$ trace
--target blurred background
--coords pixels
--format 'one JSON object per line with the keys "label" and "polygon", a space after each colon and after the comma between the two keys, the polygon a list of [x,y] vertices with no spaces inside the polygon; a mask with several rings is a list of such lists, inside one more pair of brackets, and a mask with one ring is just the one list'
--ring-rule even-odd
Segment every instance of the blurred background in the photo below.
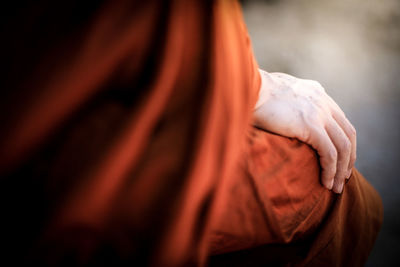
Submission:
{"label": "blurred background", "polygon": [[357,130],[358,136],[358,157],[356,166],[381,194],[385,210],[383,226],[366,266],[400,266],[400,168],[400,0],[263,0],[248,0],[243,2],[244,15],[252,41],[255,54],[260,67],[270,72],[285,72],[297,77],[318,80],[344,111]]}

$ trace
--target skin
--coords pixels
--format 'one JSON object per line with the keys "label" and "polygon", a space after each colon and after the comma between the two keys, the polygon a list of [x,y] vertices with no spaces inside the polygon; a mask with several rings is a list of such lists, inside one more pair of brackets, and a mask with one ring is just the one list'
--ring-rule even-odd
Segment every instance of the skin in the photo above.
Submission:
{"label": "skin", "polygon": [[328,96],[324,89],[318,82],[311,80],[300,79],[287,74],[279,73],[270,73],[260,70],[262,80],[259,98],[254,111],[254,125],[265,130],[288,137],[296,138],[312,146],[318,153],[322,170],[321,175],[321,182],[327,189],[332,190],[336,193],[342,193],[345,181],[349,178],[356,159],[356,131],[343,112],[330,96]]}

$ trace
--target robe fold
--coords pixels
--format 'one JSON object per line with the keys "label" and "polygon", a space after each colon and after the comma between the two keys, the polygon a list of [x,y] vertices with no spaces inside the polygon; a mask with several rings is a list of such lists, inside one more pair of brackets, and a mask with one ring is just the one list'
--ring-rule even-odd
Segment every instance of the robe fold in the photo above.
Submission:
{"label": "robe fold", "polygon": [[43,1],[11,3],[4,8],[1,51],[3,60],[0,99],[0,174],[1,236],[6,247],[2,252],[2,260],[27,265],[106,265],[186,266],[217,265],[262,266],[266,264],[291,265],[357,266],[364,262],[374,242],[382,220],[382,208],[379,196],[355,169],[343,195],[338,196],[320,186],[318,160],[315,152],[305,144],[251,127],[253,109],[258,97],[260,78],[239,4],[228,0],[211,1],[185,0],[157,1],[107,0],[99,1]]}
{"label": "robe fold", "polygon": [[224,201],[222,212],[211,233],[210,244],[211,257],[210,266],[363,266],[371,250],[382,222],[383,212],[380,196],[355,168],[350,178],[346,183],[342,195],[335,194],[321,186],[319,179],[320,171],[315,151],[300,141],[276,135],[255,128],[248,131],[246,147],[227,188],[229,194]]}

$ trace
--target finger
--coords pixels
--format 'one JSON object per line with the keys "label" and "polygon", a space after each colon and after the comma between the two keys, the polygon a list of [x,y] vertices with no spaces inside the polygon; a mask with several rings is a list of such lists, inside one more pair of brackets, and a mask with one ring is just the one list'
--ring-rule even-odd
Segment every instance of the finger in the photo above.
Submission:
{"label": "finger", "polygon": [[342,128],[348,137],[352,145],[351,155],[348,169],[349,173],[349,177],[351,173],[351,170],[354,166],[356,160],[357,148],[356,131],[354,127],[346,117],[344,113],[335,101],[328,95],[327,95],[333,107],[332,109],[332,113],[334,118]]}
{"label": "finger", "polygon": [[351,174],[351,170],[355,164],[356,158],[357,143],[356,136],[356,131],[354,127],[344,115],[343,112],[338,112],[334,109],[333,116],[336,121],[340,126],[350,141],[351,145],[351,151],[349,163],[348,167],[348,171],[346,177],[347,178],[349,178]]}
{"label": "finger", "polygon": [[321,175],[321,182],[327,189],[332,190],[334,182],[334,177],[336,172],[337,164],[337,152],[335,147],[328,134],[324,129],[320,129],[314,128],[314,129],[310,136],[311,137],[308,143],[317,150],[320,158],[320,162],[322,170]]}
{"label": "finger", "polygon": [[351,144],[347,136],[337,122],[333,118],[326,124],[326,130],[333,143],[336,148],[337,154],[337,164],[336,173],[334,179],[333,191],[337,193],[341,193],[343,189],[345,179],[348,173],[348,168],[350,160],[351,148]]}

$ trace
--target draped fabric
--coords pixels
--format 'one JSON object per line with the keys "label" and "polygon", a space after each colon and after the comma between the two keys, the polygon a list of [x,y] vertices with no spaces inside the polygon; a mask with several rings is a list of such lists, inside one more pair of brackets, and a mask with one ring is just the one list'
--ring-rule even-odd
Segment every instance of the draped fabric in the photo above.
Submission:
{"label": "draped fabric", "polygon": [[[193,0],[149,1],[114,0],[110,1],[43,1],[12,3],[4,8],[1,51],[3,60],[0,100],[0,115],[1,235],[6,248],[3,252],[3,260],[11,259],[16,263],[52,265],[99,265],[126,264],[164,266],[205,265],[209,254],[221,254],[268,244],[284,244],[319,233],[323,220],[347,222],[347,216],[329,220],[333,213],[349,213],[346,203],[357,197],[365,213],[367,200],[359,193],[368,187],[362,178],[354,178],[349,183],[360,184],[360,190],[338,197],[323,189],[318,182],[318,168],[316,156],[305,144],[295,144],[302,149],[291,149],[286,137],[266,150],[265,143],[253,146],[267,154],[265,158],[250,150],[248,134],[256,130],[251,127],[252,111],[258,96],[260,79],[239,5],[234,1],[197,1]],[[365,251],[371,247],[379,224],[379,209],[360,219],[376,220],[366,234],[371,239]],[[304,153],[309,156],[304,168],[292,165],[288,158],[302,158]],[[299,177],[305,177],[313,186],[312,203],[302,196],[309,185]],[[241,210],[241,203],[250,203],[244,217],[235,217],[235,210]],[[302,212],[300,218],[293,209],[285,214],[289,202]],[[314,254],[323,249],[318,243],[309,248]],[[276,178],[272,181],[254,178],[258,175]],[[296,195],[285,201],[287,189]],[[270,134],[262,132],[264,142],[269,142]],[[240,190],[232,194],[233,184],[239,184]],[[282,177],[283,188],[276,185],[278,177]],[[379,202],[371,188],[373,204]],[[333,246],[340,247],[344,244],[340,238]],[[302,219],[306,219],[302,228],[296,226]],[[312,211],[316,204],[319,212]],[[280,209],[278,217],[273,213]]]}
{"label": "draped fabric", "polygon": [[225,200],[222,212],[211,233],[210,244],[211,257],[210,266],[364,266],[380,228],[382,221],[382,203],[379,195],[361,174],[355,168],[341,195],[335,194],[321,186],[319,179],[319,166],[315,151],[305,144],[295,139],[286,138],[257,129],[250,129],[247,134],[247,145],[227,187],[228,195]]}

